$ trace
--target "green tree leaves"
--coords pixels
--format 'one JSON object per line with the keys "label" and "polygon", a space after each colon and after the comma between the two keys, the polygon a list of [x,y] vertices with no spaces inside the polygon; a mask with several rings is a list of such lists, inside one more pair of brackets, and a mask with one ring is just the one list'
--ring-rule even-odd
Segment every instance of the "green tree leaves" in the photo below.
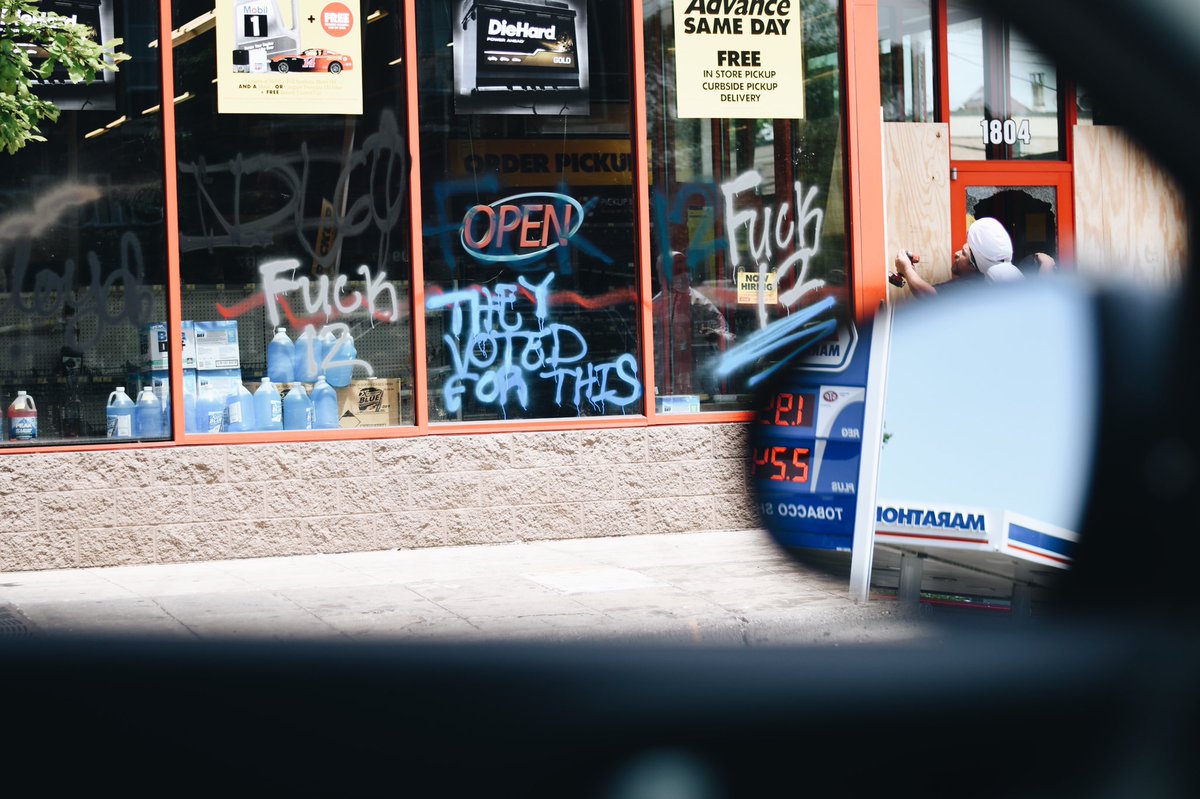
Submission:
{"label": "green tree leaves", "polygon": [[[71,81],[90,83],[100,71],[118,71],[118,63],[130,59],[127,54],[114,52],[124,41],[118,38],[104,43],[94,42],[92,29],[54,13],[41,11],[26,0],[0,0],[0,147],[12,155],[31,141],[45,142],[37,125],[44,120],[57,121],[60,110],[50,102],[41,99],[32,91],[32,80],[47,78],[57,67],[65,69]],[[34,57],[40,62],[36,67]]]}

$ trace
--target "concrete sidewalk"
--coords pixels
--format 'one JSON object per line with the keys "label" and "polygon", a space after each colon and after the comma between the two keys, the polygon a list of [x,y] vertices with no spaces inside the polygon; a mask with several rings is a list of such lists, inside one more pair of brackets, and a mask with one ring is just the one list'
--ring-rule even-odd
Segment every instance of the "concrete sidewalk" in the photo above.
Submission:
{"label": "concrete sidewalk", "polygon": [[858,605],[849,598],[845,581],[793,564],[760,530],[542,541],[528,543],[101,568],[0,573],[0,632],[38,635],[103,633],[213,639],[248,637],[270,640],[407,640],[475,641],[492,640],[584,641],[595,640],[732,645],[756,645],[898,641],[936,635],[936,629],[917,615],[901,613],[895,601],[881,600]]}

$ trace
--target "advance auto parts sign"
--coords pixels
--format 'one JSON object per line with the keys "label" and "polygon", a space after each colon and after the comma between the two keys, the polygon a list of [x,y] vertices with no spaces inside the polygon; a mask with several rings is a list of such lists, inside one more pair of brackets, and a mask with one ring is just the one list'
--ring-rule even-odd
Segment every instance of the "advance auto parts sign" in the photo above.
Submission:
{"label": "advance auto parts sign", "polygon": [[216,0],[218,108],[219,113],[292,114],[361,114],[363,105],[361,43],[364,20],[357,0]]}
{"label": "advance auto parts sign", "polygon": [[800,0],[674,0],[674,18],[677,112],[678,118],[804,118],[802,34]]}

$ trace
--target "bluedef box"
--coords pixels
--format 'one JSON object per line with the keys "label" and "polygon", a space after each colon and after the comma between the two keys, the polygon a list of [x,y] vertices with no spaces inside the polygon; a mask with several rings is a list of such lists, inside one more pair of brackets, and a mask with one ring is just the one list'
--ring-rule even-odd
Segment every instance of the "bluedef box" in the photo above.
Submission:
{"label": "bluedef box", "polygon": [[219,320],[193,322],[195,339],[195,368],[201,371],[228,370],[240,370],[240,350],[237,320]]}
{"label": "bluedef box", "polygon": [[[150,371],[164,371],[169,369],[170,346],[167,322],[155,322],[144,327],[145,347],[143,355],[143,368]],[[182,322],[182,356],[184,369],[196,369],[195,331],[191,321]]]}
{"label": "bluedef box", "polygon": [[[144,375],[143,385],[152,389],[163,407],[170,405],[170,373],[164,370],[153,370]],[[195,398],[197,393],[197,372],[193,369],[184,369],[183,374],[183,393]]]}
{"label": "bluedef box", "polygon": [[374,378],[370,379],[353,380],[348,386],[337,390],[340,426],[344,428],[394,426],[399,424],[400,386],[399,379]]}

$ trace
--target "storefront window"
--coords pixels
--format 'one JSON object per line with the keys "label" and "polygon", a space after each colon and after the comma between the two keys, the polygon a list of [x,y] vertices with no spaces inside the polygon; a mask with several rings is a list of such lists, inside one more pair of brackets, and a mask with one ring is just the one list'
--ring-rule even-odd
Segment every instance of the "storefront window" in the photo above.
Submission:
{"label": "storefront window", "polygon": [[[73,83],[63,69],[35,83],[34,93],[60,108],[59,120],[40,123],[45,142],[31,142],[13,154],[0,151],[0,388],[6,412],[4,446],[166,438],[170,430],[164,391],[142,397],[139,388],[156,388],[149,366],[168,368],[151,326],[166,319],[166,275],[160,61],[150,43],[158,38],[157,5],[146,0],[61,0],[43,7],[93,28],[95,41],[124,38],[119,50],[131,56],[116,73],[103,74],[90,84]],[[33,49],[30,60],[38,64],[46,55]],[[137,417],[133,407],[141,397],[143,404]],[[110,398],[120,407],[108,413]]]}
{"label": "storefront window", "polygon": [[998,14],[981,14],[974,6],[950,0],[948,4],[947,67],[950,111],[951,158],[965,160],[1064,160],[1062,112],[1057,85],[1057,70],[1052,60],[1038,51]]}
{"label": "storefront window", "polygon": [[880,57],[881,100],[885,122],[933,122],[935,118],[933,19],[931,3],[927,0],[880,0],[878,7],[878,21]]}
{"label": "storefront window", "polygon": [[201,0],[179,0],[174,4],[176,97],[185,395],[190,396],[187,430],[202,433],[392,426],[414,422],[408,205],[410,164],[406,125],[403,6],[397,1],[233,4],[214,7]]}
{"label": "storefront window", "polygon": [[[831,0],[750,4],[743,20],[703,13],[703,4],[646,4],[645,29],[650,175],[655,397],[659,413],[750,409],[753,386],[799,343],[829,331],[826,311],[835,304],[845,310],[848,265],[842,139],[839,6]],[[717,25],[742,36],[736,49],[710,45]]]}
{"label": "storefront window", "polygon": [[642,414],[644,388],[639,354],[633,166],[631,157],[630,20],[626,3],[573,0],[546,2],[423,0],[417,4],[427,358],[431,422]]}

